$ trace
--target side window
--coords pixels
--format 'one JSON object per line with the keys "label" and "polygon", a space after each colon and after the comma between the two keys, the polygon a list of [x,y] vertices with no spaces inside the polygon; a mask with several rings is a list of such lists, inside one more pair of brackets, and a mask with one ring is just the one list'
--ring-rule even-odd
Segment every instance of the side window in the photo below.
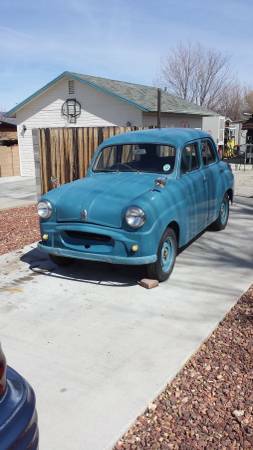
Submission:
{"label": "side window", "polygon": [[203,163],[204,165],[208,165],[216,161],[216,154],[214,149],[210,142],[207,140],[205,140],[201,142],[201,152]]}
{"label": "side window", "polygon": [[193,143],[184,147],[183,152],[182,150],[181,167],[181,173],[185,173],[190,172],[198,168],[199,168],[198,148],[198,144],[197,143]]}

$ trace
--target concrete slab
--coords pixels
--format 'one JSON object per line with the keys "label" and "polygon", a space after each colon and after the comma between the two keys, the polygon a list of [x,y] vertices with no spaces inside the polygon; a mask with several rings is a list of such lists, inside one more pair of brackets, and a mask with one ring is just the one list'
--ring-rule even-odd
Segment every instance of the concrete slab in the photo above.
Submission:
{"label": "concrete slab", "polygon": [[248,170],[242,170],[244,169],[239,170],[238,168],[233,170],[233,172],[235,180],[235,195],[242,197],[244,197],[253,198],[253,170],[251,166],[250,165],[250,169],[247,165]]}
{"label": "concrete slab", "polygon": [[25,177],[17,176],[15,177],[0,177],[0,209],[12,208],[29,205],[34,203],[37,201],[36,190],[35,178],[31,177]]}
{"label": "concrete slab", "polygon": [[235,204],[232,209],[230,222],[226,230],[218,233],[206,232],[179,255],[171,278],[154,290],[146,290],[135,284],[143,275],[141,270],[100,264],[76,262],[70,268],[58,269],[41,253],[32,246],[21,252],[0,256],[0,320],[1,338],[9,363],[26,376],[36,390],[40,429],[40,450],[108,450],[147,405],[175,375],[252,282],[253,276],[253,247],[252,206]]}

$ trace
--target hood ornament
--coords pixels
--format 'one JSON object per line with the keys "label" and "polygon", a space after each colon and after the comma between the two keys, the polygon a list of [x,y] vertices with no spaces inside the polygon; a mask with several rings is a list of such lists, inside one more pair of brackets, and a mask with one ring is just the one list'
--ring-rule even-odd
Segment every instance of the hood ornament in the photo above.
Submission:
{"label": "hood ornament", "polygon": [[155,179],[155,187],[165,188],[163,187],[165,187],[167,182],[167,178],[165,177],[157,177],[159,178]]}
{"label": "hood ornament", "polygon": [[82,221],[86,221],[88,216],[88,213],[86,209],[82,209],[84,210],[81,210],[80,215],[80,217]]}

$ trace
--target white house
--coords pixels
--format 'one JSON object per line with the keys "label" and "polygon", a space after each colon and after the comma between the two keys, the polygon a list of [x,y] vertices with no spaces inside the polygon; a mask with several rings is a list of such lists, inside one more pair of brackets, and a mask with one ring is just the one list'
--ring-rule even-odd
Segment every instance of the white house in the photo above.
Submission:
{"label": "white house", "polygon": [[[7,113],[9,117],[16,117],[17,122],[21,176],[34,176],[35,172],[34,153],[32,134],[32,129],[59,127],[93,127],[116,126],[156,126],[157,120],[157,88],[153,87],[68,72],[64,72]],[[203,119],[219,120],[218,116],[214,113],[172,95],[162,90],[161,101],[161,127],[178,127],[203,128]],[[208,125],[205,121],[205,130]]]}

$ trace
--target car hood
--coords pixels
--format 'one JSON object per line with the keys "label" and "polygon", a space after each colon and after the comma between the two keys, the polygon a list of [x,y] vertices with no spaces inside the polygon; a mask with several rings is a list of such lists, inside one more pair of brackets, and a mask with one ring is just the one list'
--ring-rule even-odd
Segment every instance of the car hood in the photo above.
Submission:
{"label": "car hood", "polygon": [[65,185],[58,189],[49,193],[48,199],[53,202],[56,208],[56,220],[59,222],[79,222],[84,220],[81,217],[81,211],[86,210],[87,214],[86,223],[91,223],[105,226],[121,228],[124,214],[126,208],[131,205],[141,206],[139,201],[146,195],[152,195],[152,190],[154,187],[154,182],[158,174],[118,172],[112,173],[99,173]]}

